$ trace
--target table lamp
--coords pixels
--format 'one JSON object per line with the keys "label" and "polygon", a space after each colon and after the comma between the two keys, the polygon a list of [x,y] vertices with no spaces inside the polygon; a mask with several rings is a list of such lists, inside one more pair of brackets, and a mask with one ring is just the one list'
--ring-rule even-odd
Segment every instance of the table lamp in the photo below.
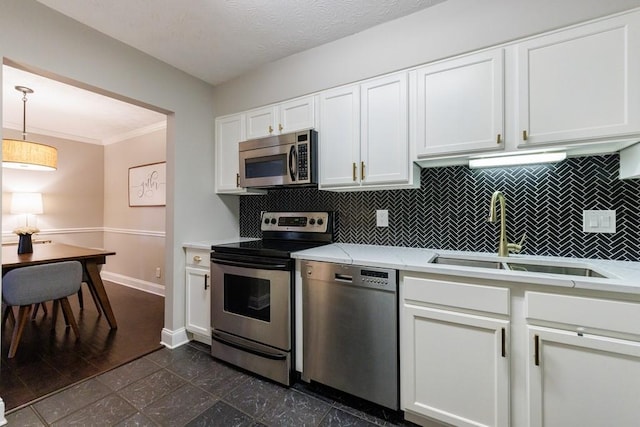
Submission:
{"label": "table lamp", "polygon": [[29,215],[42,214],[43,210],[42,193],[12,193],[12,199],[10,212],[13,214],[25,214],[25,224],[28,228],[29,224],[28,222]]}

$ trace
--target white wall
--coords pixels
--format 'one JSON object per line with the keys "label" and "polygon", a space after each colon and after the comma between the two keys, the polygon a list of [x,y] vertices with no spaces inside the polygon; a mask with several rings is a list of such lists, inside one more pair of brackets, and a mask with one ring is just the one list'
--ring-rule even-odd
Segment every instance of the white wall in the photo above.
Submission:
{"label": "white wall", "polygon": [[336,41],[271,63],[236,79],[216,87],[215,92],[217,115],[233,113],[402,69],[509,41],[640,6],[640,0],[449,0],[424,10]]}
{"label": "white wall", "polygon": [[26,70],[113,95],[125,100],[169,114],[167,135],[167,168],[168,190],[166,213],[167,250],[165,263],[166,281],[165,330],[162,338],[172,343],[175,338],[172,334],[184,327],[184,255],[181,244],[188,241],[237,236],[238,223],[237,219],[238,203],[237,197],[223,200],[214,194],[214,104],[211,86],[140,52],[51,10],[32,0],[1,0],[0,5],[0,56],[6,64],[22,66]]}

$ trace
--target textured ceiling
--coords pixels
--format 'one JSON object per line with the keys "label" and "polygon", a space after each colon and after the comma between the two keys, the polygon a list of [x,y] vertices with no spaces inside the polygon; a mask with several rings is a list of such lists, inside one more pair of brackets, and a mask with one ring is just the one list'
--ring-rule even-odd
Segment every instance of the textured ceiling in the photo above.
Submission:
{"label": "textured ceiling", "polygon": [[261,65],[364,30],[378,24],[404,16],[439,3],[445,0],[206,0],[37,0],[43,4],[205,81],[215,85],[235,77]]}
{"label": "textured ceiling", "polygon": [[[220,83],[269,62],[343,37],[444,1],[440,0],[142,0],[37,0],[42,4],[125,43],[211,84]],[[157,128],[165,123],[164,115],[3,65],[3,128],[22,130],[22,94],[13,88],[17,85],[30,87],[36,92],[27,97],[27,133],[36,133],[85,142],[103,144],[121,140]]]}

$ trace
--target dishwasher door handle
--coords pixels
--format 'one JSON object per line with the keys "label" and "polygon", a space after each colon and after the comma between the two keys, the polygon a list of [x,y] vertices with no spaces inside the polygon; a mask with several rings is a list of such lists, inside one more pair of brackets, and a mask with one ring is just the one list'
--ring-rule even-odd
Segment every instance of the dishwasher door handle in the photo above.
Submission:
{"label": "dishwasher door handle", "polygon": [[342,274],[338,273],[335,273],[334,277],[335,281],[343,282],[348,283],[352,283],[353,281],[353,276],[349,275]]}

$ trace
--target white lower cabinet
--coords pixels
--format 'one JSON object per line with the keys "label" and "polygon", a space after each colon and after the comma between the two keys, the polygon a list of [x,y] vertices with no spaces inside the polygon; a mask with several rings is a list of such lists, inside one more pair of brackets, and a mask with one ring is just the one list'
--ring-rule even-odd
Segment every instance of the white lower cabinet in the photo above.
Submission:
{"label": "white lower cabinet", "polygon": [[585,427],[608,426],[638,426],[640,421],[640,341],[639,333],[640,304],[635,303],[532,292],[527,292],[528,350],[529,359],[527,365],[529,417],[529,426],[578,426]]}
{"label": "white lower cabinet", "polygon": [[404,275],[401,286],[402,303],[400,324],[401,386],[401,405],[408,420],[426,426],[432,420],[459,426],[509,426],[509,348],[510,324],[509,317],[509,289],[430,279],[426,276],[414,277]]}
{"label": "white lower cabinet", "polygon": [[187,261],[185,282],[186,288],[186,322],[185,326],[187,331],[192,333],[194,339],[201,342],[210,343],[211,338],[210,303],[211,286],[209,262],[210,251],[202,250],[187,250]]}

